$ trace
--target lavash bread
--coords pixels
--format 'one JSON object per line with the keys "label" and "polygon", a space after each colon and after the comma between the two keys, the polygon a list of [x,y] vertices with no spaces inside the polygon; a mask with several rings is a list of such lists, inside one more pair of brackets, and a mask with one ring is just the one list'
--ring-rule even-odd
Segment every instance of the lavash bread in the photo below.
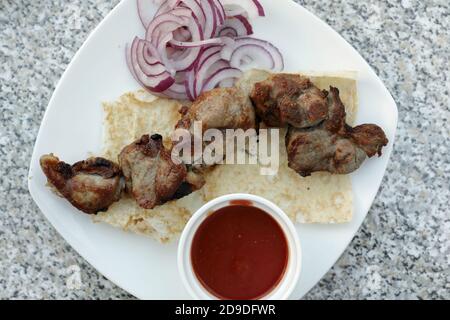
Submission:
{"label": "lavash bread", "polygon": [[[276,176],[260,175],[260,165],[219,165],[205,174],[206,183],[203,188],[181,199],[175,200],[149,210],[140,208],[133,199],[126,197],[111,206],[108,211],[100,213],[94,217],[95,221],[108,223],[116,227],[149,236],[161,242],[168,242],[177,238],[191,215],[202,205],[213,198],[224,194],[241,192],[254,194],[265,197],[280,206],[294,222],[305,223],[344,223],[351,220],[353,209],[351,179],[349,175],[332,175],[328,173],[314,173],[309,177],[303,178],[287,166],[287,157],[284,141],[286,130],[281,128],[279,137],[280,165]],[[178,111],[183,102],[155,97],[145,91],[141,90],[136,92],[126,93],[115,102],[103,104],[104,114],[104,157],[115,161],[122,148],[144,134],[159,133],[167,140],[180,117]],[[357,110],[357,98],[355,74],[348,72],[331,74],[306,73],[319,88],[328,90],[330,85],[337,87],[347,112],[347,122],[353,125]],[[269,73],[253,69],[245,74],[236,85],[248,93],[253,83],[264,80]]]}

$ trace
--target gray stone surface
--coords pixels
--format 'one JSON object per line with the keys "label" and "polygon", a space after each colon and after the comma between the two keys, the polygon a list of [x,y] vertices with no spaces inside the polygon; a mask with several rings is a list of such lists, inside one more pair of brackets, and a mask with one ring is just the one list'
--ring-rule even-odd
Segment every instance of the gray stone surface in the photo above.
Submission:
{"label": "gray stone surface", "polygon": [[[448,0],[319,1],[298,1],[328,23],[355,47],[376,71],[391,92],[399,107],[399,125],[394,151],[379,193],[362,227],[338,262],[305,298],[310,299],[377,299],[381,298],[416,299],[450,299],[450,218],[448,204],[450,199],[449,80],[450,8]],[[133,297],[111,283],[85,262],[57,233],[38,210],[27,190],[27,170],[35,138],[46,106],[57,82],[76,51],[94,28],[118,1],[94,0],[63,0],[21,1],[1,0],[0,5],[0,276],[0,298],[89,299],[129,299]],[[69,287],[65,284],[72,265],[80,265],[82,285]]]}

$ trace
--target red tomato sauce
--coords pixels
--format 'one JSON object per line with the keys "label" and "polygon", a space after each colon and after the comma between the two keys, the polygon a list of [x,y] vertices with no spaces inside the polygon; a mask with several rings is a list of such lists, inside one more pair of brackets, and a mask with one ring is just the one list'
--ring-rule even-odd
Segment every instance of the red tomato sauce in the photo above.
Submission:
{"label": "red tomato sauce", "polygon": [[209,215],[199,227],[194,237],[191,249],[191,259],[194,272],[201,283],[211,294],[222,299],[257,299],[264,296],[277,286],[285,272],[288,260],[288,247],[286,237],[278,222],[264,211],[245,203],[231,203],[231,205],[220,209]]}

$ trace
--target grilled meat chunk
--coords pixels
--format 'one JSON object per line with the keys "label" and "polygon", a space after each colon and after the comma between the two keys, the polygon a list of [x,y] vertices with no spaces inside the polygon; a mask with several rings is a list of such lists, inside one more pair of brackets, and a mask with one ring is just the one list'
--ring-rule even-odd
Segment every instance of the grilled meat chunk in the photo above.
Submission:
{"label": "grilled meat chunk", "polygon": [[307,78],[300,75],[290,74],[273,74],[263,81],[255,84],[250,94],[250,97],[256,109],[256,113],[268,126],[275,127],[282,127],[289,125],[299,128],[309,127],[317,124],[325,119],[328,114],[327,98],[326,93],[320,90]]}
{"label": "grilled meat chunk", "polygon": [[383,130],[379,126],[372,124],[363,124],[352,128],[348,126],[347,130],[350,132],[352,141],[360,148],[365,152],[368,157],[371,157],[375,155],[382,156],[382,147],[387,145],[388,141]]}
{"label": "grilled meat chunk", "polygon": [[[197,163],[189,167],[190,171],[202,173],[212,167],[212,165],[203,163],[197,164],[202,154],[198,153],[199,149],[195,155],[194,140],[200,141],[204,133],[209,129],[216,129],[220,130],[233,129],[243,129],[241,130],[255,129],[256,124],[255,117],[255,112],[249,97],[244,92],[237,88],[217,88],[204,93],[189,107],[183,107],[180,111],[182,118],[176,125],[176,129],[184,129],[189,130],[191,147],[191,159],[190,164]],[[195,130],[195,122],[197,122],[202,126]],[[203,142],[203,150],[209,143]]]}
{"label": "grilled meat chunk", "polygon": [[381,155],[381,150],[383,146],[387,145],[388,141],[382,129],[374,124],[364,124],[353,128],[345,123],[345,109],[339,97],[339,92],[337,88],[330,87],[330,93],[328,97],[329,112],[328,119],[318,125],[308,128],[301,129],[290,127],[286,136],[286,145],[288,157],[288,166],[303,176],[307,176],[316,171],[326,171],[337,174],[348,174],[358,169],[365,159],[376,154]]}
{"label": "grilled meat chunk", "polygon": [[141,208],[150,209],[169,200],[182,197],[203,186],[202,183],[192,177],[192,174],[188,175],[185,164],[175,164],[171,158],[171,152],[163,146],[162,136],[158,134],[151,135],[144,135],[139,139],[126,147],[122,150],[119,156],[119,162],[126,180],[126,189],[135,199]]}
{"label": "grilled meat chunk", "polygon": [[41,167],[48,180],[48,182],[60,195],[68,200],[73,206],[82,211],[89,214],[94,214],[101,211],[106,211],[111,204],[120,199],[122,191],[124,187],[124,182],[120,168],[114,163],[106,159],[97,157],[78,162],[72,166],[60,160],[52,154],[41,156],[40,162]]}
{"label": "grilled meat chunk", "polygon": [[241,129],[246,130],[251,128],[255,128],[255,112],[250,100],[243,92],[236,88],[217,88],[201,94],[189,108],[182,109],[182,118],[175,128],[183,128],[189,130],[193,135],[193,129],[194,121],[202,121],[202,132],[210,128],[221,129]]}

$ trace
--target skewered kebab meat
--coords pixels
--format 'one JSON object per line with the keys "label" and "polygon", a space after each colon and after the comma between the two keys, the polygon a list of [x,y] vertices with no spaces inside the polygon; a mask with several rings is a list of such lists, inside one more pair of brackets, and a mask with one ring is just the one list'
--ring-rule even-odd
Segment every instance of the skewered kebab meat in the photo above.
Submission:
{"label": "skewered kebab meat", "polygon": [[204,183],[203,177],[188,170],[184,164],[176,164],[172,161],[170,151],[162,145],[162,136],[155,134],[151,136],[146,135],[122,149],[119,158],[120,166],[104,158],[91,158],[76,163],[72,166],[60,160],[52,154],[42,156],[40,160],[41,167],[48,180],[49,184],[54,188],[57,193],[65,198],[74,206],[85,213],[92,214],[107,210],[110,205],[119,200],[124,190],[131,194],[141,208],[150,209],[167,201],[183,197],[202,187]]}
{"label": "skewered kebab meat", "polygon": [[210,128],[219,129],[241,129],[246,130],[251,128],[255,128],[255,112],[249,97],[245,95],[238,88],[217,88],[206,92],[199,96],[189,108],[184,107],[182,110],[182,118],[178,123],[176,128],[181,128],[189,130],[193,134],[193,126],[195,121],[201,121],[203,132]]}
{"label": "skewered kebab meat", "polygon": [[106,159],[97,157],[78,162],[73,165],[70,165],[60,160],[52,154],[41,156],[40,161],[41,167],[48,180],[48,183],[54,188],[57,193],[65,198],[74,206],[85,213],[92,214],[102,211],[106,211],[111,204],[120,199],[124,186],[124,181],[120,169],[118,165]]}
{"label": "skewered kebab meat", "polygon": [[309,78],[294,74],[272,74],[264,81],[255,83],[250,95],[255,107],[257,115],[263,120],[266,125],[273,127],[283,127],[287,125],[291,125],[298,128],[312,127],[327,118],[328,112],[326,93],[322,91],[312,84]]}
{"label": "skewered kebab meat", "polygon": [[[276,74],[254,84],[249,97],[244,90],[233,88],[214,89],[201,95],[189,108],[182,108],[182,118],[175,127],[185,129],[194,135],[194,121],[202,121],[202,131],[212,128],[221,130],[228,129],[248,129],[256,127],[256,115],[269,126],[283,127],[288,126],[286,141],[289,167],[304,177],[316,171],[327,171],[334,174],[347,174],[357,169],[368,156],[381,155],[381,148],[389,143],[382,129],[374,124],[363,124],[353,128],[345,123],[345,109],[339,97],[339,90],[330,86],[330,92],[320,90],[306,78],[299,75],[283,74]],[[177,164],[172,161],[171,151],[164,146],[160,134],[143,136],[124,148],[119,155],[119,166],[108,160],[101,158],[90,158],[70,166],[51,154],[41,157],[41,167],[49,182],[58,192],[80,210],[91,214],[106,210],[113,203],[119,200],[124,189],[133,196],[141,207],[150,209],[167,201],[180,198],[202,187],[205,181],[194,167],[183,163]]]}
{"label": "skewered kebab meat", "polygon": [[364,124],[353,128],[345,123],[345,109],[339,96],[339,92],[337,88],[330,87],[330,92],[320,90],[307,78],[300,75],[279,73],[270,75],[265,80],[255,83],[250,93],[250,97],[255,107],[257,115],[268,125],[274,127],[288,126],[288,132],[285,140],[288,157],[288,166],[301,175],[307,176],[316,171],[325,171],[335,174],[348,174],[358,169],[365,159],[376,154],[381,155],[381,150],[383,146],[387,145],[388,141],[382,129],[374,124]]}
{"label": "skewered kebab meat", "polygon": [[388,141],[382,129],[374,124],[365,124],[357,126],[353,128],[345,123],[345,110],[339,96],[339,92],[337,88],[330,87],[330,91],[328,97],[328,103],[329,107],[328,118],[318,125],[307,128],[296,128],[290,125],[286,138],[286,145],[288,157],[288,166],[303,176],[307,176],[316,171],[327,171],[334,174],[348,174],[358,169],[365,159],[376,154],[381,155],[381,150],[383,146],[387,145]]}
{"label": "skewered kebab meat", "polygon": [[[188,130],[190,135],[191,151],[192,164],[200,155],[195,155],[194,142],[196,138],[200,140],[208,129],[216,129],[224,131],[227,129],[239,129],[246,130],[256,128],[255,111],[249,98],[244,92],[237,88],[232,88],[217,88],[201,94],[193,103],[190,107],[183,107],[180,111],[182,117],[177,124],[175,128]],[[212,166],[204,163],[187,166],[192,170],[196,172],[202,172]],[[197,132],[202,136],[197,136],[194,127],[196,122],[201,124],[200,132]],[[208,145],[208,142],[202,141],[202,150]],[[217,157],[222,159],[222,156]]]}
{"label": "skewered kebab meat", "polygon": [[162,136],[158,134],[154,134],[151,136],[145,135],[122,150],[119,156],[119,163],[123,171],[126,183],[126,189],[135,199],[140,206],[146,209],[150,209],[169,200],[180,198],[202,187],[204,182],[202,178],[188,171],[184,164],[175,164],[171,158],[171,152],[163,146],[162,140]]}

